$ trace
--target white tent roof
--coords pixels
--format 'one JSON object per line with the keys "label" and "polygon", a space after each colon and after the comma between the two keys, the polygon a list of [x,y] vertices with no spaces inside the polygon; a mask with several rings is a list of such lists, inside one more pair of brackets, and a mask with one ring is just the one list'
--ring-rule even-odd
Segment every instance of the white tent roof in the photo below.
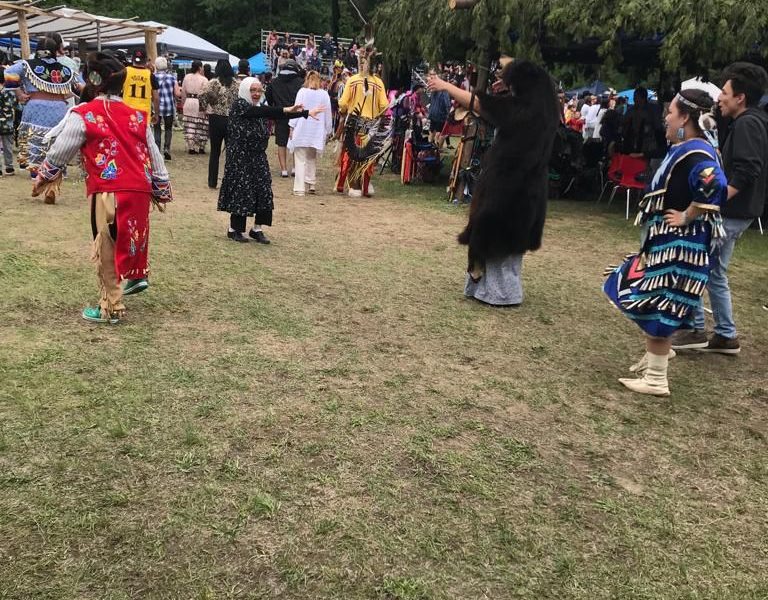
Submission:
{"label": "white tent roof", "polygon": [[[200,37],[184,30],[152,21],[142,22],[142,25],[164,29],[163,33],[158,35],[157,42],[164,52],[176,53],[180,58],[195,59],[206,61],[214,61],[220,59],[230,59],[229,53]],[[145,42],[143,37],[138,37],[131,39],[125,39],[119,42],[104,44],[111,47],[143,46]]]}
{"label": "white tent roof", "polygon": [[83,39],[94,43],[100,38],[102,43],[140,36],[142,40],[145,31],[159,31],[164,27],[160,24],[143,24],[127,19],[113,18],[95,15],[80,10],[65,8],[43,9],[24,2],[0,2],[0,35],[19,37],[18,11],[24,11],[30,38],[34,38],[53,31],[60,33],[65,40],[72,41]]}

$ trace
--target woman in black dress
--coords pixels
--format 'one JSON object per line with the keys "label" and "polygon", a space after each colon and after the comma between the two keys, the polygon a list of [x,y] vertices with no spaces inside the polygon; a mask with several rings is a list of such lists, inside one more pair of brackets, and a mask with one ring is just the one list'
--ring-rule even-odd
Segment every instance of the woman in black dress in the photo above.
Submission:
{"label": "woman in black dress", "polygon": [[263,91],[262,85],[257,78],[244,78],[240,85],[239,96],[230,109],[226,141],[226,164],[218,202],[218,210],[231,213],[228,237],[236,242],[249,242],[248,238],[244,236],[247,217],[255,216],[254,226],[249,232],[249,237],[262,244],[271,243],[262,231],[262,226],[272,226],[273,199],[271,175],[266,154],[269,138],[268,120],[287,120],[300,117],[315,117],[325,109],[321,107],[306,112],[301,105],[282,108],[259,105]]}

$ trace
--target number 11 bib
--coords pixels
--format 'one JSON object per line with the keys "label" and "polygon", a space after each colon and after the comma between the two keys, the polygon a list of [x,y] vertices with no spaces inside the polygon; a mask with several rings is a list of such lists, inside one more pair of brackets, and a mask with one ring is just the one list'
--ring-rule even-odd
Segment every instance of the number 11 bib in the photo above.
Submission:
{"label": "number 11 bib", "polygon": [[137,68],[128,66],[126,69],[127,73],[125,82],[123,88],[123,100],[126,105],[142,112],[149,118],[151,115],[152,99],[151,72],[148,68]]}

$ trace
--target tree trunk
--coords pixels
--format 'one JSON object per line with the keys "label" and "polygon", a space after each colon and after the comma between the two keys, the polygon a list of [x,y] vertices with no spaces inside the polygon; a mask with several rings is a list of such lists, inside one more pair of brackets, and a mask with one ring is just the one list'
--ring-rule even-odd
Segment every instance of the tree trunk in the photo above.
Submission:
{"label": "tree trunk", "polygon": [[339,23],[340,19],[340,11],[339,0],[331,0],[331,31],[333,39],[335,44],[338,44]]}
{"label": "tree trunk", "polygon": [[476,89],[479,93],[487,90],[491,73],[488,72],[491,56],[498,51],[498,44],[495,27],[489,27],[484,36],[478,42],[478,47],[475,59],[479,68],[478,71],[478,77]]}

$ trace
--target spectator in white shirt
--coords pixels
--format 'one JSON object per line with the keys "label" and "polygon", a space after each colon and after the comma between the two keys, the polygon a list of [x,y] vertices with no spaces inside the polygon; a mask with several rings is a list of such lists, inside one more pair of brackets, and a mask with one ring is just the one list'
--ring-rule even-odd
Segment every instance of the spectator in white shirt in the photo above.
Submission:
{"label": "spectator in white shirt", "polygon": [[609,100],[607,97],[603,97],[597,105],[598,109],[594,122],[595,124],[592,136],[593,139],[602,139],[602,135],[601,131],[603,118],[608,109],[609,105]]}
{"label": "spectator in white shirt", "polygon": [[584,140],[587,140],[593,137],[597,123],[598,116],[600,109],[600,105],[596,102],[596,98],[594,96],[590,96],[588,100],[588,104],[585,104],[581,112],[585,121],[584,132]]}
{"label": "spectator in white shirt", "polygon": [[289,122],[291,129],[291,137],[288,143],[288,150],[294,153],[295,176],[293,190],[293,194],[297,196],[304,196],[308,185],[310,194],[316,193],[316,169],[317,155],[323,152],[326,140],[333,130],[333,119],[330,98],[327,92],[321,88],[321,78],[318,72],[310,71],[306,76],[304,85],[297,94],[295,104],[301,104],[307,111],[320,107],[325,107],[325,111],[319,114],[316,119],[305,119],[301,118],[293,119]]}

